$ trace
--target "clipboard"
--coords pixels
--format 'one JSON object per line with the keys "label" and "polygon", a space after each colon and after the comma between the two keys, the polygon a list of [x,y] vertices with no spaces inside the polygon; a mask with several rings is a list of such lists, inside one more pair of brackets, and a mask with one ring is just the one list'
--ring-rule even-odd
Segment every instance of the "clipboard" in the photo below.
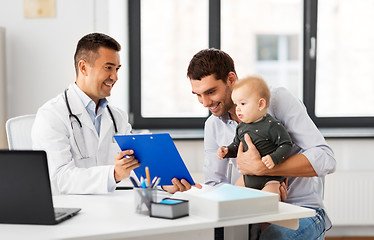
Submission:
{"label": "clipboard", "polygon": [[171,137],[168,133],[163,133],[159,134],[151,134],[129,135],[115,135],[114,137],[122,151],[131,149],[134,150],[134,156],[140,163],[140,167],[133,169],[139,180],[141,176],[146,177],[145,168],[148,165],[151,179],[157,176],[161,178],[159,185],[172,185],[171,181],[174,177],[187,180],[191,185],[195,185],[195,184],[176,147]]}

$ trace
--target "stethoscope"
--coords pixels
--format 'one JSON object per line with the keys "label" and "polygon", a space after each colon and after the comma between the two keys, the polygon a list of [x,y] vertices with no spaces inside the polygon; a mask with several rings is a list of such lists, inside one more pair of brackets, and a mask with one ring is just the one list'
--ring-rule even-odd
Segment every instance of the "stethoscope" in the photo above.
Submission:
{"label": "stethoscope", "polygon": [[[69,113],[69,118],[71,123],[72,131],[73,129],[73,134],[78,150],[79,151],[82,158],[82,159],[89,158],[85,145],[82,132],[82,124],[78,117],[74,114],[72,113],[68,99],[67,94],[68,89],[65,89],[64,94],[65,98],[65,102]],[[112,112],[108,105],[106,106],[113,122],[114,129],[116,135],[118,132],[117,126]],[[79,125],[79,128],[75,127]]]}

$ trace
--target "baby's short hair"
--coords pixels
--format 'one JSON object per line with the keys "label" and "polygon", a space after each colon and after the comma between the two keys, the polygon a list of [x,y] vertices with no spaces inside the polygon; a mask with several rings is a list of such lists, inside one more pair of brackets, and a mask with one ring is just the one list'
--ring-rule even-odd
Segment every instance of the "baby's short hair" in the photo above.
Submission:
{"label": "baby's short hair", "polygon": [[258,76],[248,76],[248,77],[241,79],[234,84],[233,89],[234,90],[239,88],[243,86],[247,86],[248,87],[252,90],[258,93],[260,98],[264,98],[266,101],[266,107],[270,106],[269,105],[270,99],[270,90],[267,84],[264,79]]}

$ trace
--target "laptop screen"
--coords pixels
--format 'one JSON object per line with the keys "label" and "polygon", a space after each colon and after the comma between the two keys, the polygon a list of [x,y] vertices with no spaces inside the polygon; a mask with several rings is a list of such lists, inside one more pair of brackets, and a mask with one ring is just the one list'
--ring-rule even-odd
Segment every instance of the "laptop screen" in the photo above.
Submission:
{"label": "laptop screen", "polygon": [[16,150],[11,151],[5,150],[0,150],[0,223],[7,223],[56,224],[53,205],[46,153],[42,151]]}

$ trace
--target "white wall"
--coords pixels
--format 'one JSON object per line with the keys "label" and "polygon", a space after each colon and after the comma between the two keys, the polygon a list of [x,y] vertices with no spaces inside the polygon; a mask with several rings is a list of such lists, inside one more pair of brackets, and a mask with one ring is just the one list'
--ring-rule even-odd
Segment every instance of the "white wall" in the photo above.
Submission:
{"label": "white wall", "polygon": [[25,114],[35,113],[39,106],[62,91],[70,83],[74,81],[74,74],[73,55],[77,41],[85,34],[95,30],[94,8],[91,0],[76,1],[72,0],[56,1],[56,18],[48,18],[28,19],[23,16],[23,0],[11,1],[1,0],[0,15],[0,25],[6,27],[7,71],[7,118]]}
{"label": "white wall", "polygon": [[[110,21],[117,21],[118,17],[109,16],[109,8],[119,10],[124,7],[123,1],[105,0],[70,0],[56,1],[56,17],[31,19],[23,17],[23,0],[12,1],[0,0],[0,25],[6,28],[7,78],[7,114],[8,118],[24,114],[35,113],[38,107],[51,98],[62,92],[75,78],[73,57],[77,41],[85,34],[96,31],[108,33],[116,30],[109,27]],[[111,35],[122,41],[122,46],[124,39],[122,34],[125,30],[120,29]],[[116,5],[120,7],[112,7]]]}
{"label": "white wall", "polygon": [[[127,41],[125,35],[126,17],[118,13],[121,11],[126,12],[126,1],[116,0],[70,0],[56,1],[56,18],[24,18],[23,0],[8,1],[0,0],[0,27],[4,27],[6,31],[6,86],[5,107],[0,109],[2,114],[6,119],[20,115],[36,113],[38,107],[61,92],[71,83],[75,81],[75,76],[73,56],[77,42],[84,35],[91,32],[103,32],[115,37],[123,47],[121,54],[123,69],[119,74],[120,79],[113,93],[118,106],[127,111],[127,98],[125,92],[127,81],[126,77],[127,53]],[[4,147],[4,141],[0,138],[0,146]],[[116,21],[115,26],[123,26],[116,29],[112,27]],[[2,93],[1,101],[5,97]]]}
{"label": "white wall", "polygon": [[[325,192],[325,201],[327,206],[332,206],[328,209],[333,224],[341,222],[340,216],[350,217],[350,224],[335,224],[331,230],[327,232],[327,236],[374,236],[373,219],[374,219],[372,203],[374,202],[373,196],[374,172],[374,158],[372,154],[372,150],[374,145],[374,140],[370,138],[364,139],[348,139],[327,139],[328,144],[334,149],[337,166],[336,172],[340,174],[333,174],[326,178],[326,189],[330,189],[330,192]],[[371,219],[361,226],[355,222],[359,218],[361,223],[363,219]],[[340,182],[336,182],[335,178],[340,179],[343,175],[346,178]],[[354,203],[361,203],[367,201],[363,206]],[[331,192],[335,192],[332,199]],[[335,206],[344,206],[339,209]],[[329,202],[333,199],[336,201]],[[331,182],[335,184],[331,186]],[[357,199],[364,198],[365,200]],[[336,189],[342,189],[341,191]]]}

